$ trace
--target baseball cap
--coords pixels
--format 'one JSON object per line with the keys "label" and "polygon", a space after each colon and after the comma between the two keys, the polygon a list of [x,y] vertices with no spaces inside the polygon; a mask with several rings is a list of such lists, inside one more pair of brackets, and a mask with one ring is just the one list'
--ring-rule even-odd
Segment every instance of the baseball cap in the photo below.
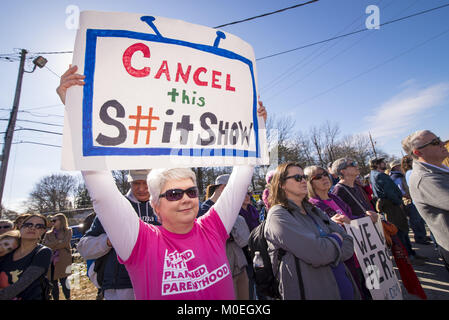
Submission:
{"label": "baseball cap", "polygon": [[227,184],[230,176],[230,174],[224,174],[219,176],[218,176],[215,181],[215,185]]}
{"label": "baseball cap", "polygon": [[145,180],[146,182],[148,174],[152,170],[143,169],[139,169],[141,170],[130,170],[128,176],[127,175],[128,182],[131,182],[139,180]]}

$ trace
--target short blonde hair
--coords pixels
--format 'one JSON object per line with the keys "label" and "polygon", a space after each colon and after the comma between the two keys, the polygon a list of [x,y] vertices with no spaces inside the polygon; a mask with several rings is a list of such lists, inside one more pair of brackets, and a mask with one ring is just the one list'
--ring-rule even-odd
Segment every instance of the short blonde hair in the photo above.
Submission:
{"label": "short blonde hair", "polygon": [[196,180],[196,176],[192,169],[188,168],[174,168],[170,169],[153,169],[148,176],[148,184],[150,195],[150,201],[153,207],[159,203],[159,197],[162,189],[166,183],[170,180],[176,180],[191,179],[194,184],[197,184]]}

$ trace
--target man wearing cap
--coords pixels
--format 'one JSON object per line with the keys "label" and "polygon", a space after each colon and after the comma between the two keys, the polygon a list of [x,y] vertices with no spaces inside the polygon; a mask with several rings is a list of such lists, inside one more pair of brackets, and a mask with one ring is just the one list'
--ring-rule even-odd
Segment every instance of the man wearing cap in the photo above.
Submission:
{"label": "man wearing cap", "polygon": [[402,146],[405,152],[413,157],[413,169],[409,181],[410,194],[415,205],[430,229],[436,240],[440,254],[449,272],[449,168],[442,163],[449,154],[440,138],[432,132],[428,130],[421,130],[410,135],[402,141]]}
{"label": "man wearing cap", "polygon": [[160,225],[155,214],[154,213],[149,201],[150,195],[148,188],[147,181],[147,177],[150,171],[151,170],[130,170],[127,179],[130,184],[131,188],[126,195],[126,197],[130,202],[138,215],[144,222],[153,224]]}
{"label": "man wearing cap", "polygon": [[[93,222],[91,227],[79,241],[77,248],[81,255],[87,260],[95,259],[95,265],[94,269],[97,273],[97,281],[104,293],[105,300],[134,300],[134,291],[127,271],[124,265],[119,263],[116,252],[112,246],[98,217],[96,217]],[[126,197],[130,202],[139,217],[145,222],[158,225],[160,224],[157,220],[149,201],[150,196],[147,183],[147,176],[150,170],[130,170],[127,178],[131,187]]]}
{"label": "man wearing cap", "polygon": [[424,222],[416,208],[411,199],[409,190],[407,182],[404,174],[401,169],[401,163],[399,160],[395,160],[389,163],[390,169],[390,177],[398,187],[402,193],[402,197],[405,211],[409,217],[409,220],[412,231],[413,230],[415,242],[421,244],[425,245],[429,245],[430,243],[427,238],[425,226]]}
{"label": "man wearing cap", "polygon": [[374,195],[377,199],[376,209],[380,212],[384,212],[387,220],[398,228],[398,236],[405,247],[412,263],[416,265],[421,265],[424,263],[425,257],[418,255],[412,248],[408,234],[409,228],[407,217],[403,208],[402,197],[402,193],[398,186],[393,181],[390,176],[386,175],[384,172],[387,168],[384,158],[376,158],[369,161],[371,170],[370,175],[370,180]]}
{"label": "man wearing cap", "polygon": [[216,202],[220,196],[225,187],[228,182],[230,175],[229,174],[225,174],[218,176],[215,180],[215,184],[208,187],[211,190],[212,196],[205,201],[201,206],[199,210],[198,217],[201,216],[207,212]]}

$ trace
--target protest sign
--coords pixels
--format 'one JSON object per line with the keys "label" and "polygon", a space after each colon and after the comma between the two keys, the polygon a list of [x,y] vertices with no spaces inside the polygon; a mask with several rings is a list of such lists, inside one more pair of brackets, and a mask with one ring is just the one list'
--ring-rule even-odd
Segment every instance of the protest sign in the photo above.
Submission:
{"label": "protest sign", "polygon": [[62,168],[68,170],[93,169],[130,169],[171,167],[229,166],[243,164],[268,164],[264,123],[257,115],[257,82],[254,52],[250,45],[237,37],[214,29],[177,20],[131,13],[110,13],[87,11],[80,14],[80,24],[75,43],[73,62],[86,77],[84,87],[70,87],[67,93],[64,132]]}
{"label": "protest sign", "polygon": [[369,216],[364,218],[352,220],[350,225],[344,224],[348,234],[353,237],[355,252],[365,277],[365,282],[374,300],[402,300],[402,294],[398,280],[395,273],[388,249],[385,245],[385,239],[382,226],[380,219],[374,224]]}

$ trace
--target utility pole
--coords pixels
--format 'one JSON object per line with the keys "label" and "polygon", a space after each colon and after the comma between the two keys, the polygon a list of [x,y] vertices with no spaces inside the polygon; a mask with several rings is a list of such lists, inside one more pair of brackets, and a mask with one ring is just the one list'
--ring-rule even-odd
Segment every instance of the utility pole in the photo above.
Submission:
{"label": "utility pole", "polygon": [[377,157],[377,155],[374,145],[371,134],[370,133],[369,131],[369,136],[372,147],[375,157],[376,159]]}
{"label": "utility pole", "polygon": [[[19,105],[22,82],[24,72],[25,62],[27,51],[24,49],[22,49],[18,76],[15,95],[13,106],[11,112],[9,121],[5,137],[5,141],[4,145],[3,152],[0,159],[1,160],[0,177],[0,205],[2,202],[3,191],[5,184],[7,169],[11,146],[13,138],[14,130],[17,117],[18,109]],[[0,218],[2,213],[0,209]]]}

